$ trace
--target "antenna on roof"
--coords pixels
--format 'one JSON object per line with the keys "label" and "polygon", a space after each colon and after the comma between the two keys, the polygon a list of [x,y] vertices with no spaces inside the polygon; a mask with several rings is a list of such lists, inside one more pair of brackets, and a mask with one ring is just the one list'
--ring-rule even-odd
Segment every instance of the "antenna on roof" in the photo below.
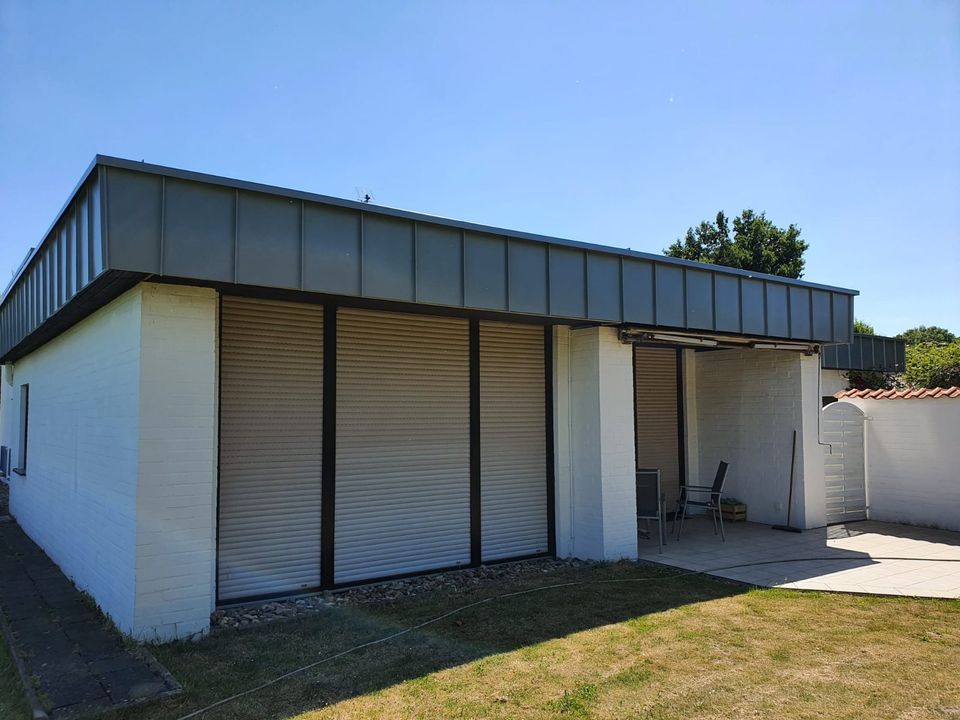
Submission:
{"label": "antenna on roof", "polygon": [[355,190],[356,190],[357,200],[364,203],[369,203],[375,199],[372,193],[369,189],[360,187],[356,187]]}

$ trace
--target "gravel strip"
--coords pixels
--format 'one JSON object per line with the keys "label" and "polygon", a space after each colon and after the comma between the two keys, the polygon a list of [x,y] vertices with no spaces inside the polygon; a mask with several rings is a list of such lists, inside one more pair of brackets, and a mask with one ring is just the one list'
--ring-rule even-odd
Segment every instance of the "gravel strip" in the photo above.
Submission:
{"label": "gravel strip", "polygon": [[542,558],[538,559],[497,564],[360,586],[340,591],[283,600],[272,601],[217,610],[210,616],[213,628],[244,628],[274,621],[303,618],[327,608],[352,605],[393,603],[431,592],[462,593],[488,584],[559,573],[566,570],[588,567],[595,563],[571,559]]}

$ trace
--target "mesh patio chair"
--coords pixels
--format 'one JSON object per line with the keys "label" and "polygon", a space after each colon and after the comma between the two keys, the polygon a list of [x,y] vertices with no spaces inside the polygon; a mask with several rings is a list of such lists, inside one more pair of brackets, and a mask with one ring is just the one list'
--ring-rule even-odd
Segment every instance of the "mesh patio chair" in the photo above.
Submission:
{"label": "mesh patio chair", "polygon": [[[680,497],[677,503],[677,510],[674,517],[674,525],[679,515],[679,525],[676,535],[676,540],[680,539],[687,507],[690,506],[703,508],[712,515],[715,535],[719,526],[720,537],[725,543],[725,535],[720,505],[728,466],[728,462],[720,461],[715,478],[711,486],[684,485],[680,487]],[[691,494],[702,499],[691,499]]]}
{"label": "mesh patio chair", "polygon": [[658,552],[662,553],[665,536],[665,496],[662,492],[661,485],[661,474],[659,469],[637,469],[636,477],[637,519],[646,521],[647,528],[646,533],[650,536],[650,521],[654,519],[657,523],[658,543]]}

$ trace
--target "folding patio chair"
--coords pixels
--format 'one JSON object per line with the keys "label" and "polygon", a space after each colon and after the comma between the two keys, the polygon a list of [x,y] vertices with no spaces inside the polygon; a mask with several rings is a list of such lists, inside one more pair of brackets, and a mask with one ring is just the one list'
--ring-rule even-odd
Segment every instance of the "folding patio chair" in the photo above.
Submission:
{"label": "folding patio chair", "polygon": [[[712,486],[684,485],[680,487],[680,497],[677,503],[677,510],[674,517],[674,525],[679,515],[679,525],[676,535],[676,540],[680,539],[687,506],[702,507],[712,514],[715,534],[717,534],[718,522],[721,539],[725,542],[725,536],[720,505],[724,483],[728,467],[728,462],[720,461]],[[693,500],[689,498],[691,494],[699,496],[707,496],[706,500]]]}
{"label": "folding patio chair", "polygon": [[636,484],[637,518],[645,520],[647,525],[647,534],[650,535],[650,520],[657,520],[658,546],[658,552],[662,553],[665,533],[665,497],[661,490],[661,475],[659,469],[637,469],[636,474]]}

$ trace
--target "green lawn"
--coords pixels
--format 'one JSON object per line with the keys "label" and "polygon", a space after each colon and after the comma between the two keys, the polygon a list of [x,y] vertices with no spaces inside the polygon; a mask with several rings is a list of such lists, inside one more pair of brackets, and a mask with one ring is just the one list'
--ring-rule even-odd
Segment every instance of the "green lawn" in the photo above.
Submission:
{"label": "green lawn", "polygon": [[[204,714],[206,720],[366,718],[718,718],[741,717],[812,718],[894,718],[960,717],[960,601],[896,599],[769,590],[752,590],[699,576],[679,577],[668,571],[620,564],[531,577],[459,596],[436,593],[394,604],[331,610],[310,620],[275,624],[157,648],[155,654],[186,688],[182,697],[122,714],[133,720],[173,718],[315,660],[419,622],[461,604],[510,590],[572,580],[592,583],[487,603],[395,640],[349,655]],[[653,576],[653,581],[597,584],[593,582]]]}

